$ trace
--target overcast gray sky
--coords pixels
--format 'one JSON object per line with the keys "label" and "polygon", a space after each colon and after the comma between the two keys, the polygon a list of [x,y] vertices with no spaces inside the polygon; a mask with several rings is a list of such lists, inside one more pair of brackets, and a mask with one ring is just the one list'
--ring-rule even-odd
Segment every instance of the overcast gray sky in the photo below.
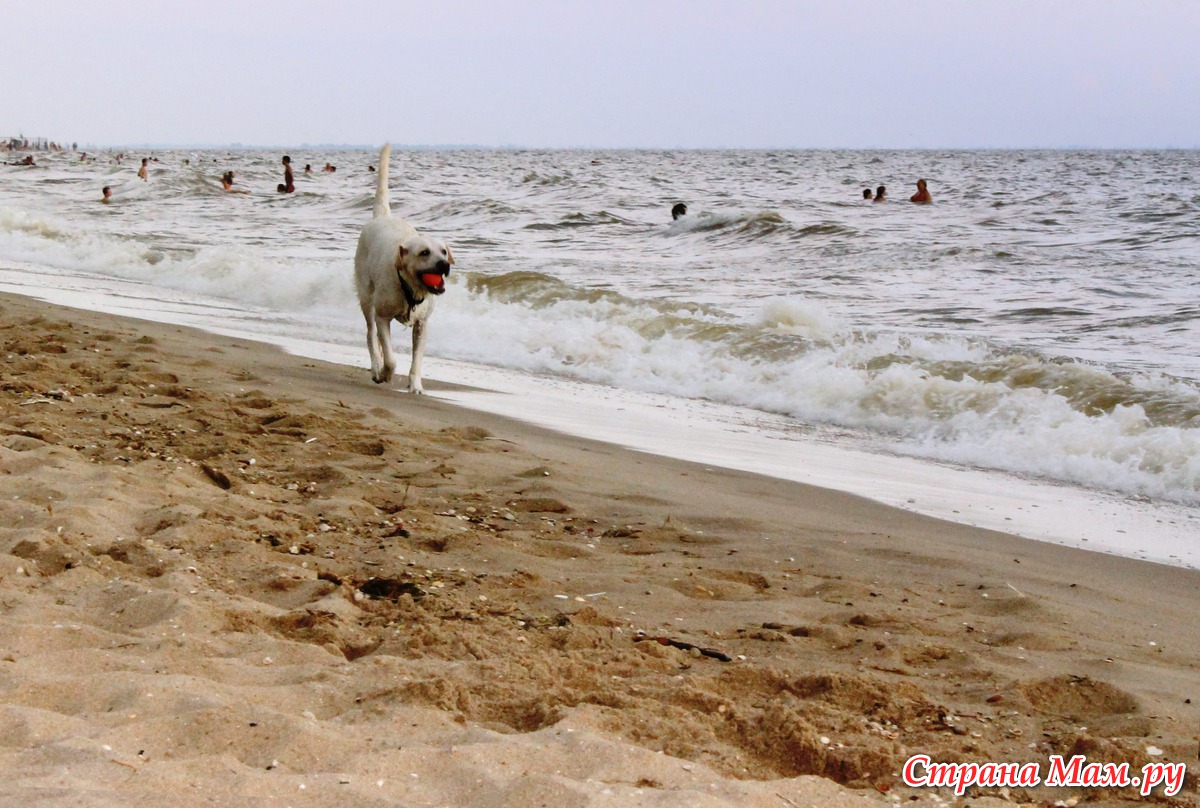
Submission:
{"label": "overcast gray sky", "polygon": [[547,147],[1200,147],[1200,0],[548,0],[341,0],[57,0],[50,4],[4,0],[0,36],[0,132],[106,145],[142,143],[291,145],[321,143],[460,144]]}

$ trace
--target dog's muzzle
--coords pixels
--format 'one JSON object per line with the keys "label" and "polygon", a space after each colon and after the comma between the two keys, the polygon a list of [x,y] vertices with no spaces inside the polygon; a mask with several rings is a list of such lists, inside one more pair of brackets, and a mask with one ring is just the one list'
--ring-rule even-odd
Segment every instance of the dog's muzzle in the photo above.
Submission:
{"label": "dog's muzzle", "polygon": [[419,277],[423,285],[433,294],[442,294],[445,290],[445,280],[450,272],[450,264],[444,260],[440,260],[432,269],[425,272],[419,273]]}

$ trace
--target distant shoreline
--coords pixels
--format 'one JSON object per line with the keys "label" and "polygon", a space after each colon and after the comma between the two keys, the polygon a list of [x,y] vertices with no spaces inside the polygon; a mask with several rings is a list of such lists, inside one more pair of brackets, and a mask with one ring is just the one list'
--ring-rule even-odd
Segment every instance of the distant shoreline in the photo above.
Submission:
{"label": "distant shoreline", "polygon": [[[1092,146],[954,147],[811,147],[807,146],[765,147],[719,146],[691,147],[653,146],[559,146],[455,144],[412,144],[392,143],[395,151],[480,151],[597,152],[602,153],[625,152],[669,152],[692,153],[727,152],[791,152],[800,153],[823,152],[892,153],[970,153],[1058,152],[1065,153],[1151,153],[1200,151],[1200,146],[1164,146],[1096,147]],[[342,151],[377,151],[383,144],[267,144],[263,145],[231,144],[103,144],[87,143],[72,151],[125,151],[138,150],[161,151],[214,151],[218,150],[235,151],[315,150]]]}

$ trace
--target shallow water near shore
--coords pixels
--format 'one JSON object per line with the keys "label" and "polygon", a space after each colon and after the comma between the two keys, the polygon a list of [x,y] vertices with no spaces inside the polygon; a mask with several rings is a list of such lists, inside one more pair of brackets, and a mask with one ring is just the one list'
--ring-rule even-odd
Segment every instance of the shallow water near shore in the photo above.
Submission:
{"label": "shallow water near shore", "polygon": [[[458,263],[433,324],[426,375],[505,393],[437,392],[458,402],[649,451],[850,490],[908,509],[1025,535],[1187,566],[1198,564],[1200,483],[1200,312],[1193,292],[1200,200],[1176,189],[1200,168],[1196,152],[398,152],[392,162],[393,209],[453,245]],[[359,151],[299,158],[294,163],[338,163],[336,174],[298,175],[296,195],[274,194],[279,155],[262,152],[162,152],[146,184],[132,176],[138,162],[47,157],[37,169],[0,168],[0,283],[5,291],[276,342],[306,355],[363,365],[362,329],[349,279],[355,237],[369,212],[377,153]],[[934,206],[861,203],[858,188],[888,182],[896,199],[909,175],[929,178]],[[223,195],[214,179],[230,167],[250,195]],[[117,187],[116,204],[95,203],[101,183]],[[668,208],[682,198],[692,214],[671,223]],[[396,333],[403,371],[407,335]]]}

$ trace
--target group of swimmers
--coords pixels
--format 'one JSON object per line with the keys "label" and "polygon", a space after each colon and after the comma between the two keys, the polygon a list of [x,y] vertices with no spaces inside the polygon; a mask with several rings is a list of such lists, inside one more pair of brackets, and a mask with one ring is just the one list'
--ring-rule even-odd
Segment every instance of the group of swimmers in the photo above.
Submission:
{"label": "group of swimmers", "polygon": [[[293,193],[295,188],[291,157],[285,154],[281,161],[284,168],[284,181],[277,186],[277,193]],[[234,188],[234,172],[230,170],[222,174],[221,183],[222,191],[233,193],[250,193],[246,190]],[[305,174],[313,174],[311,164],[305,164]]]}
{"label": "group of swimmers", "polygon": [[[285,155],[282,159],[282,163],[284,167],[284,182],[277,186],[277,191],[281,193],[292,193],[295,191],[294,180],[290,156]],[[331,173],[336,172],[336,166],[327,162],[321,171],[325,173]],[[309,175],[314,173],[311,164],[306,164],[304,170],[305,175]]]}
{"label": "group of swimmers", "polygon": [[[284,181],[277,186],[277,193],[293,193],[295,188],[291,157],[285,154],[281,161],[284,168]],[[222,190],[231,193],[247,194],[251,191],[239,188],[234,188],[234,172],[230,170],[223,173],[220,181]],[[142,158],[137,174],[140,179],[148,182],[148,170],[150,158]],[[113,201],[113,192],[111,186],[105,186],[102,190],[102,202],[107,203]],[[336,172],[336,167],[327,161],[322,171],[328,173]],[[314,174],[311,164],[305,164],[304,174]],[[21,165],[33,165],[31,156]],[[185,160],[185,164],[190,164],[190,160]]]}
{"label": "group of swimmers", "polygon": [[[281,162],[284,168],[284,182],[277,185],[277,193],[291,193],[295,191],[294,178],[290,156],[284,155]],[[910,197],[910,202],[918,204],[928,204],[933,201],[925,179],[918,179],[916,183],[917,192]],[[887,200],[887,187],[881,184],[874,192],[869,188],[863,189],[862,196],[865,201],[882,202]],[[234,171],[226,171],[221,178],[222,190],[233,193],[249,193],[248,191],[233,188],[234,180]],[[674,205],[671,212],[673,221],[687,214],[687,205],[681,202]],[[141,165],[136,175],[143,180],[147,180],[149,158],[142,158]],[[112,192],[110,186],[104,186],[103,191],[102,203],[111,201]],[[335,172],[336,167],[327,162],[322,172]],[[305,164],[304,174],[313,174],[312,165]],[[33,165],[32,156],[20,164]],[[369,170],[374,173],[374,166],[370,166]]]}
{"label": "group of swimmers", "polygon": [[[290,155],[283,155],[281,162],[284,168],[284,181],[276,186],[277,193],[295,193],[294,175]],[[232,188],[234,175],[232,171],[227,171],[222,178],[222,189],[227,192],[242,193],[248,193],[248,191]],[[336,168],[327,162],[323,171],[328,172],[336,171]],[[306,164],[304,170],[305,175],[313,173],[312,164]]]}
{"label": "group of swimmers", "polygon": [[[151,158],[142,158],[141,163],[137,172],[137,177],[148,182],[148,169]],[[113,201],[113,191],[111,186],[104,186],[102,189],[102,197],[100,201],[103,203],[109,203]],[[87,154],[85,151],[81,158],[81,162],[87,159]],[[119,155],[117,161],[118,163],[123,155]],[[154,161],[157,162],[157,157]]]}
{"label": "group of swimmers", "polygon": [[[42,142],[31,142],[25,139],[14,139],[0,141],[0,149],[7,150],[37,146],[50,151],[66,151],[56,143]],[[277,186],[278,193],[293,193],[295,189],[294,178],[290,156],[285,155],[282,159],[284,170],[284,181]],[[234,187],[234,171],[226,171],[221,178],[221,186],[223,191],[234,193],[250,193],[249,191]],[[143,157],[137,172],[137,178],[149,182],[149,168],[152,158]],[[36,166],[34,155],[26,155],[23,159],[13,162],[5,162],[6,165],[19,166]],[[113,201],[113,190],[111,186],[103,186],[101,202],[108,203]],[[337,167],[327,161],[321,170],[325,173],[336,173]],[[304,174],[314,174],[311,164],[305,164]],[[89,160],[89,156],[85,151],[80,158],[81,162]],[[117,154],[114,159],[120,163],[125,154]],[[189,165],[191,160],[184,160],[185,165]],[[153,162],[158,162],[158,158],[153,158]],[[374,172],[374,165],[369,169]]]}
{"label": "group of swimmers", "polygon": [[[910,198],[910,202],[918,204],[928,204],[933,201],[925,179],[919,179],[916,184],[917,192]],[[881,184],[874,192],[869,188],[863,189],[862,196],[865,201],[880,202],[887,201],[887,187]],[[687,204],[680,202],[674,205],[671,210],[672,219],[676,221],[687,214]]]}
{"label": "group of swimmers", "polygon": [[[917,192],[910,197],[910,202],[920,204],[928,204],[932,202],[932,198],[927,186],[927,181],[924,179],[919,179],[916,184]],[[886,186],[880,184],[873,194],[870,188],[863,189],[862,195],[865,201],[882,202],[887,200],[887,191]]]}
{"label": "group of swimmers", "polygon": [[[282,163],[284,167],[284,182],[277,185],[277,192],[282,193],[292,193],[295,191],[294,178],[290,156],[286,155],[282,157]],[[322,171],[329,173],[336,172],[336,167],[327,161]],[[314,173],[311,164],[306,164],[304,170],[305,175],[309,175]],[[230,185],[232,185],[232,172],[228,172],[231,177]],[[224,190],[233,190],[228,187]]]}

